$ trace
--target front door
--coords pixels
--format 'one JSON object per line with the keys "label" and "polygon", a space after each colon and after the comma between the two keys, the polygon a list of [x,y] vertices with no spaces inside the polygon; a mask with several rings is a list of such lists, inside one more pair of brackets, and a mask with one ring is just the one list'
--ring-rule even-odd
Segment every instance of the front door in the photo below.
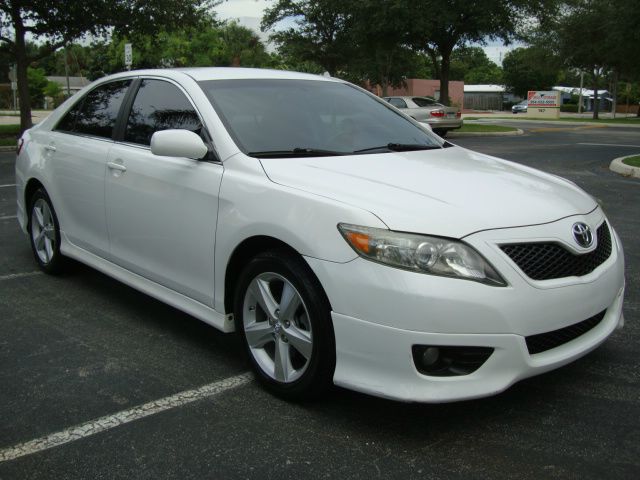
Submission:
{"label": "front door", "polygon": [[111,257],[116,264],[207,305],[213,306],[214,249],[218,207],[218,194],[224,167],[218,163],[182,158],[155,156],[149,148],[151,136],[155,131],[176,128],[188,129],[199,134],[203,127],[198,115],[183,91],[170,82],[154,79],[145,79],[140,83],[125,127],[124,142],[117,142],[108,154],[106,182],[107,224],[109,234]]}

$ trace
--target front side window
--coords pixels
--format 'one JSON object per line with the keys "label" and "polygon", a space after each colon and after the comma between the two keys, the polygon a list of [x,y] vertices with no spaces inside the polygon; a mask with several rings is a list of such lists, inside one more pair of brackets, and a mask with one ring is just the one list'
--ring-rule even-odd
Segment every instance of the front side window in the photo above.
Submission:
{"label": "front side window", "polygon": [[202,130],[202,124],[192,105],[182,91],[172,84],[163,80],[145,79],[141,83],[132,106],[125,130],[125,141],[143,145],[150,145],[152,135],[157,131],[171,129],[187,129],[201,136]]}
{"label": "front side window", "polygon": [[318,151],[323,150],[345,154],[358,153],[391,144],[414,145],[425,147],[440,148],[442,142],[380,100],[368,93],[350,84],[318,80],[271,79],[240,79],[236,80],[212,80],[199,82],[237,145],[246,154],[257,156],[270,151],[276,156],[278,152]]}
{"label": "front side window", "polygon": [[91,91],[66,114],[56,126],[56,130],[64,131],[100,137],[111,139],[118,114],[131,80],[112,82],[98,86]]}

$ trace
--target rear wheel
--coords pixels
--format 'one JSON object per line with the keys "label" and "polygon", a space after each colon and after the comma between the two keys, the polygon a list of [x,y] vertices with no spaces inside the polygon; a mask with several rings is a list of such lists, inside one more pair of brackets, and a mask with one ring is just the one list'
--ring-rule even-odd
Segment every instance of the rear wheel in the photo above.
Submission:
{"label": "rear wheel", "polygon": [[286,399],[295,400],[317,397],[331,385],[335,362],[335,345],[328,301],[320,284],[301,257],[286,251],[274,251],[261,254],[250,261],[241,274],[235,296],[235,311],[236,327],[243,337],[243,341],[256,377],[267,389]]}
{"label": "rear wheel", "polygon": [[38,189],[31,198],[30,205],[28,225],[27,226],[33,254],[36,261],[41,269],[46,273],[55,274],[59,273],[63,270],[65,259],[60,252],[60,233],[58,220],[51,202],[46,192],[42,189]]}
{"label": "rear wheel", "polygon": [[432,131],[442,138],[445,138],[447,134],[448,130],[446,129],[435,129]]}

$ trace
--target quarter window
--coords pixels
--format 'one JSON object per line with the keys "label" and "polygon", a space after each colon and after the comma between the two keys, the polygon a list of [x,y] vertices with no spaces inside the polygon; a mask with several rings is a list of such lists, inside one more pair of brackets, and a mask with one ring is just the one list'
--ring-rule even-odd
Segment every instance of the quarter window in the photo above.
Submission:
{"label": "quarter window", "polygon": [[390,104],[398,108],[407,108],[407,105],[405,101],[399,98],[389,98],[389,100],[388,100]]}
{"label": "quarter window", "polygon": [[148,79],[142,81],[134,100],[126,126],[124,140],[128,142],[145,145],[150,145],[151,136],[157,131],[171,129],[186,129],[200,135],[202,131],[202,124],[195,110],[185,95],[173,84],[159,80]]}
{"label": "quarter window", "polygon": [[119,110],[131,80],[106,83],[96,88],[90,92],[64,116],[55,128],[59,130],[111,139]]}

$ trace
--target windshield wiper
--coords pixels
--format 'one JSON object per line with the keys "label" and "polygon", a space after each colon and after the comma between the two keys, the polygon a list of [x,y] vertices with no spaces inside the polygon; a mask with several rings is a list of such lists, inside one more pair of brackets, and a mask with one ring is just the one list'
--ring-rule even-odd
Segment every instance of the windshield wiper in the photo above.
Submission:
{"label": "windshield wiper", "polygon": [[389,143],[385,145],[367,148],[354,151],[353,153],[360,153],[371,152],[379,150],[384,151],[393,151],[397,152],[410,151],[424,150],[441,149],[442,147],[438,145],[411,144],[395,143]]}
{"label": "windshield wiper", "polygon": [[329,156],[336,156],[345,155],[351,152],[346,152],[309,148],[302,148],[298,147],[290,150],[280,150],[264,151],[248,152],[247,155],[258,158],[275,158],[298,157]]}

